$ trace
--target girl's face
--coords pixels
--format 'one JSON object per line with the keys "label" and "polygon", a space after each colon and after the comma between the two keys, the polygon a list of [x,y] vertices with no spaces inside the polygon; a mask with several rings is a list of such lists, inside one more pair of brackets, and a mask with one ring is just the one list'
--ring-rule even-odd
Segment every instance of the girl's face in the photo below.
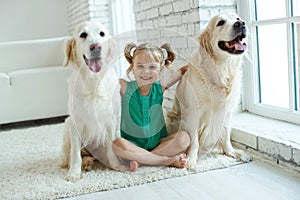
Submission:
{"label": "girl's face", "polygon": [[150,52],[145,51],[141,51],[136,53],[133,60],[133,73],[138,85],[139,86],[148,85],[154,83],[158,78],[160,74],[161,70],[161,63],[153,57],[150,53]]}

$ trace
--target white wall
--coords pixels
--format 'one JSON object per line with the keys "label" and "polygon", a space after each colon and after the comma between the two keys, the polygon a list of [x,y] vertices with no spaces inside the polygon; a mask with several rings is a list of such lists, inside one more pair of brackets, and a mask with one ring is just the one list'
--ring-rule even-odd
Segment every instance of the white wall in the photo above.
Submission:
{"label": "white wall", "polygon": [[0,35],[0,42],[9,41],[23,40],[40,39],[56,37],[60,37],[69,35],[67,21],[66,0],[0,0],[0,22],[1,26]]}
{"label": "white wall", "polygon": [[[170,43],[178,55],[180,55],[186,58],[189,57],[193,50],[198,46],[197,37],[206,26],[209,20],[215,15],[220,13],[221,11],[236,12],[236,0],[158,0],[153,1],[145,0],[134,0],[134,6],[133,6],[136,22],[136,28],[139,29],[138,37],[138,41],[150,41],[157,45],[161,45],[166,42]],[[146,30],[144,32],[140,29]]]}
{"label": "white wall", "polygon": [[109,12],[108,1],[110,0],[66,0],[67,12],[68,21],[69,27],[69,33],[72,34],[75,28],[80,22],[93,20],[101,22],[108,30],[112,30],[110,28],[111,26],[109,18]]}

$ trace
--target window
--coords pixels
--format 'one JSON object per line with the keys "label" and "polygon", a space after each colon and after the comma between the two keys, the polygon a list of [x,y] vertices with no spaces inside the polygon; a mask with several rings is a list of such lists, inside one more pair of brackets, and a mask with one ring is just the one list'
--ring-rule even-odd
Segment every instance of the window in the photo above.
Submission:
{"label": "window", "polygon": [[248,43],[250,59],[245,62],[244,71],[244,87],[242,104],[244,109],[257,114],[282,120],[300,124],[300,77],[299,79],[300,70],[300,0],[274,0],[270,1],[262,0],[238,0],[238,13],[247,23],[249,30],[249,34]]}
{"label": "window", "polygon": [[123,76],[125,73],[129,65],[125,58],[123,53],[126,43],[131,42],[136,42],[135,22],[133,10],[133,0],[111,0],[109,1],[108,1],[110,9],[112,30],[111,31],[115,41],[118,46],[117,49],[117,64],[118,68],[117,71],[119,76]]}

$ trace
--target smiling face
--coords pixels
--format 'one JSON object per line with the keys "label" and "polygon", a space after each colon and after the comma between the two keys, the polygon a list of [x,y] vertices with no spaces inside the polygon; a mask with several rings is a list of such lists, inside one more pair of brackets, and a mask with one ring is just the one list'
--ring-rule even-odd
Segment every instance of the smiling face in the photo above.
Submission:
{"label": "smiling face", "polygon": [[154,56],[155,52],[150,52],[146,50],[142,50],[137,52],[136,53],[133,60],[133,73],[139,87],[145,86],[149,86],[157,80],[162,69],[161,62],[161,61],[157,58],[162,56],[160,55],[155,55]]}

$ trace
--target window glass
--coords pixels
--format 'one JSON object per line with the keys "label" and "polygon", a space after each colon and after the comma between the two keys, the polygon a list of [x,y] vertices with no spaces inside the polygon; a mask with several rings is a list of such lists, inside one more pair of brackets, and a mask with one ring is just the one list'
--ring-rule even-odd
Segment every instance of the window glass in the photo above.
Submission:
{"label": "window glass", "polygon": [[295,68],[296,66],[295,73],[297,79],[298,77],[298,80],[296,80],[295,88],[296,90],[296,103],[298,103],[297,109],[299,112],[300,108],[300,61],[299,63],[300,59],[300,23],[296,23],[298,24],[295,24],[295,42],[294,46],[295,48]]}
{"label": "window glass", "polygon": [[288,69],[287,35],[286,24],[278,24],[276,25],[267,25],[258,27],[259,58],[260,92],[260,97],[261,103],[278,107],[289,108],[289,92]]}
{"label": "window glass", "polygon": [[266,0],[256,0],[256,8],[257,20],[263,20],[275,18],[281,18],[286,17],[286,9],[285,0],[274,0],[270,1]]}
{"label": "window glass", "polygon": [[300,16],[300,0],[293,0],[293,16]]}

